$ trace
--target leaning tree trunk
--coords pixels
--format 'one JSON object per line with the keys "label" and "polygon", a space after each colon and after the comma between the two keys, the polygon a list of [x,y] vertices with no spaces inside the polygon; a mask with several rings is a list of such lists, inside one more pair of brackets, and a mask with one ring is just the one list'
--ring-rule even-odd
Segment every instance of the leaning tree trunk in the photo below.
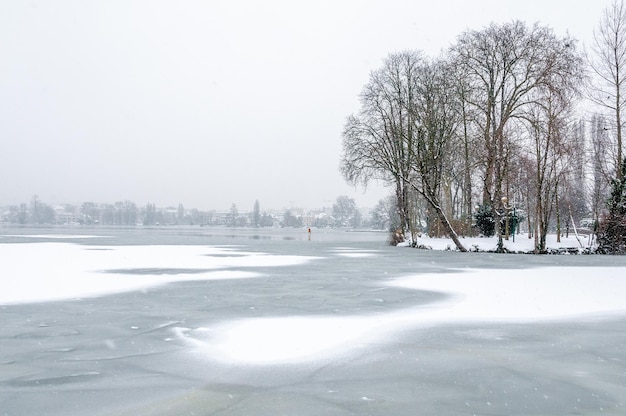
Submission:
{"label": "leaning tree trunk", "polygon": [[459,236],[453,228],[448,219],[444,211],[442,210],[440,205],[436,204],[429,200],[430,205],[434,209],[439,221],[444,228],[446,232],[453,241],[459,251],[464,252],[468,251],[463,245],[460,241]]}
{"label": "leaning tree trunk", "polygon": [[464,252],[468,251],[461,242],[458,235],[454,229],[449,221],[447,216],[441,206],[436,196],[430,189],[426,184],[425,189],[419,189],[412,184],[415,190],[421,194],[427,201],[431,207],[434,211],[444,229],[448,235],[453,241],[459,251]]}

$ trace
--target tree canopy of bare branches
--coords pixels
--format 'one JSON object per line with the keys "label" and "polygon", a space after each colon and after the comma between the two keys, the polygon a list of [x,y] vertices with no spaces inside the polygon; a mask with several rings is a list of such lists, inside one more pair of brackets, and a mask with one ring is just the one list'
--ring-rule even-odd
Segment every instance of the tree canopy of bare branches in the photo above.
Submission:
{"label": "tree canopy of bare branches", "polygon": [[612,0],[614,1],[606,8],[594,34],[594,42],[592,48],[594,57],[589,60],[589,65],[595,76],[590,85],[590,98],[602,108],[611,114],[612,127],[606,129],[612,132],[615,138],[613,163],[615,175],[619,180],[621,176],[621,163],[623,159],[623,148],[622,131],[624,124],[624,113],[626,106],[626,7],[623,1]]}
{"label": "tree canopy of bare branches", "polygon": [[[528,236],[535,234],[536,252],[545,251],[545,239],[555,212],[559,232],[561,211],[565,209],[571,215],[572,204],[582,211],[585,204],[572,199],[581,197],[586,182],[601,190],[599,150],[594,147],[595,156],[585,161],[585,128],[576,118],[575,110],[585,79],[585,63],[574,39],[557,36],[550,27],[515,21],[463,32],[451,48],[435,59],[426,58],[419,50],[389,54],[379,69],[373,71],[361,94],[359,112],[348,117],[342,135],[343,148],[341,170],[346,180],[355,184],[366,184],[373,179],[384,180],[394,185],[397,210],[402,230],[414,236],[418,228],[427,229],[430,235],[438,235],[433,226],[451,237],[460,251],[466,251],[456,231],[460,227],[468,233],[467,219],[472,217],[472,200],[482,201],[481,213],[490,212],[501,250],[503,227],[508,235],[511,203],[518,207],[528,222]],[[618,88],[609,91],[615,96],[625,97]],[[593,180],[583,178],[585,170],[593,174]],[[610,85],[615,79],[607,77],[605,81]],[[611,108],[621,107],[614,100]],[[626,37],[624,47],[626,63]]]}
{"label": "tree canopy of bare branches", "polygon": [[563,90],[572,88],[579,77],[580,59],[574,50],[574,40],[567,38],[559,39],[550,28],[534,25],[529,27],[520,20],[505,24],[492,24],[481,31],[469,31],[461,35],[451,50],[454,60],[465,76],[470,92],[465,98],[468,104],[475,109],[479,117],[477,121],[482,138],[482,203],[491,206],[495,217],[496,232],[500,237],[501,198],[506,196],[503,191],[512,155],[512,143],[513,131],[528,121],[527,114],[533,108],[542,106],[542,90],[548,90],[557,95]]}
{"label": "tree canopy of bare branches", "polygon": [[343,132],[343,157],[341,163],[341,171],[348,182],[366,184],[370,179],[377,178],[394,183],[398,212],[403,232],[415,230],[409,214],[409,181],[413,168],[413,162],[410,151],[415,133],[414,114],[411,110],[415,97],[415,86],[419,68],[423,63],[422,54],[415,52],[405,52],[397,54],[393,54],[388,57],[381,68],[371,73],[369,81],[361,93],[361,108],[358,114],[349,116]]}

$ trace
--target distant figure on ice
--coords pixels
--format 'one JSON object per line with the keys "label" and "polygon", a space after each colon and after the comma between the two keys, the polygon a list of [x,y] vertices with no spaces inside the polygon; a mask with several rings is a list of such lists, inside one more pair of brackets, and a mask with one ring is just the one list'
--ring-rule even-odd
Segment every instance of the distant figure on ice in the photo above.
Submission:
{"label": "distant figure on ice", "polygon": [[311,229],[309,226],[308,231],[308,239],[310,242],[311,238]]}

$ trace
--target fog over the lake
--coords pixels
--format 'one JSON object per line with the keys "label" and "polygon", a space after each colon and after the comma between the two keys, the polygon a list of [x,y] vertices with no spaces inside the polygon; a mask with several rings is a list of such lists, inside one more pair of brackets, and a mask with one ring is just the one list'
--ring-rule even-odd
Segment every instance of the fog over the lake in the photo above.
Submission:
{"label": "fog over the lake", "polygon": [[461,32],[515,19],[551,26],[560,37],[569,34],[589,46],[593,31],[609,1],[574,3],[570,1],[504,0],[417,2],[407,0],[294,2],[290,1],[176,1],[10,0],[0,4],[0,205],[26,203],[35,195],[47,203],[113,202],[123,200],[161,205],[184,203],[186,207],[227,209],[233,202],[245,210],[259,200],[263,208],[330,206],[339,195],[348,195],[362,206],[372,206],[391,191],[377,184],[365,191],[347,185],[338,170],[341,147],[341,133],[346,117],[359,109],[358,96],[371,71],[377,69],[388,53],[415,48],[433,57],[452,43]]}

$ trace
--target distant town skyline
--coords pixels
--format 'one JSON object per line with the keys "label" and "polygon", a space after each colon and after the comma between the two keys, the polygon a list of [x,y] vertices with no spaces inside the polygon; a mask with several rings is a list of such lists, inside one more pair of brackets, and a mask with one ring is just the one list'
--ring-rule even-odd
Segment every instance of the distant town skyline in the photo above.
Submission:
{"label": "distant town skyline", "polygon": [[[140,203],[132,199],[117,199],[109,201],[88,201],[68,202],[66,201],[56,202],[45,200],[38,195],[34,195],[30,198],[26,200],[0,204],[0,208],[5,208],[19,206],[22,204],[30,205],[35,198],[41,203],[55,207],[70,206],[80,207],[84,204],[109,205],[126,202],[134,203],[139,208],[144,208],[149,205],[154,205],[159,208],[172,208],[177,209],[182,205],[184,209],[193,209],[203,211],[225,212],[230,210],[234,204],[240,211],[252,211],[258,201],[262,210],[274,212],[288,210],[288,209],[297,210],[314,211],[332,207],[337,202],[337,198],[345,196],[355,201],[356,206],[361,209],[370,209],[375,207],[380,200],[374,201],[372,205],[360,205],[356,199],[344,194],[345,195],[338,195],[335,199],[322,201],[318,205],[312,206],[302,206],[293,204],[286,206],[272,207],[274,206],[266,206],[261,199],[252,200],[251,204],[241,205],[233,202],[224,207],[211,207],[201,208],[187,204],[183,201],[159,204],[151,202]],[[381,199],[387,198],[384,195]]]}
{"label": "distant town skyline", "polygon": [[186,207],[181,203],[176,206],[158,206],[151,204],[140,206],[131,201],[120,201],[113,203],[102,203],[86,202],[79,204],[50,205],[34,196],[30,202],[0,207],[0,223],[4,226],[53,226],[57,225],[118,226],[184,226],[193,226],[266,227],[309,227],[332,228],[349,226],[353,228],[372,227],[385,230],[392,221],[389,210],[378,210],[378,215],[372,215],[373,210],[358,207],[351,198],[340,196],[331,206],[308,208],[264,209],[257,200],[252,209],[240,208],[234,204],[227,210],[202,210],[192,207]]}

